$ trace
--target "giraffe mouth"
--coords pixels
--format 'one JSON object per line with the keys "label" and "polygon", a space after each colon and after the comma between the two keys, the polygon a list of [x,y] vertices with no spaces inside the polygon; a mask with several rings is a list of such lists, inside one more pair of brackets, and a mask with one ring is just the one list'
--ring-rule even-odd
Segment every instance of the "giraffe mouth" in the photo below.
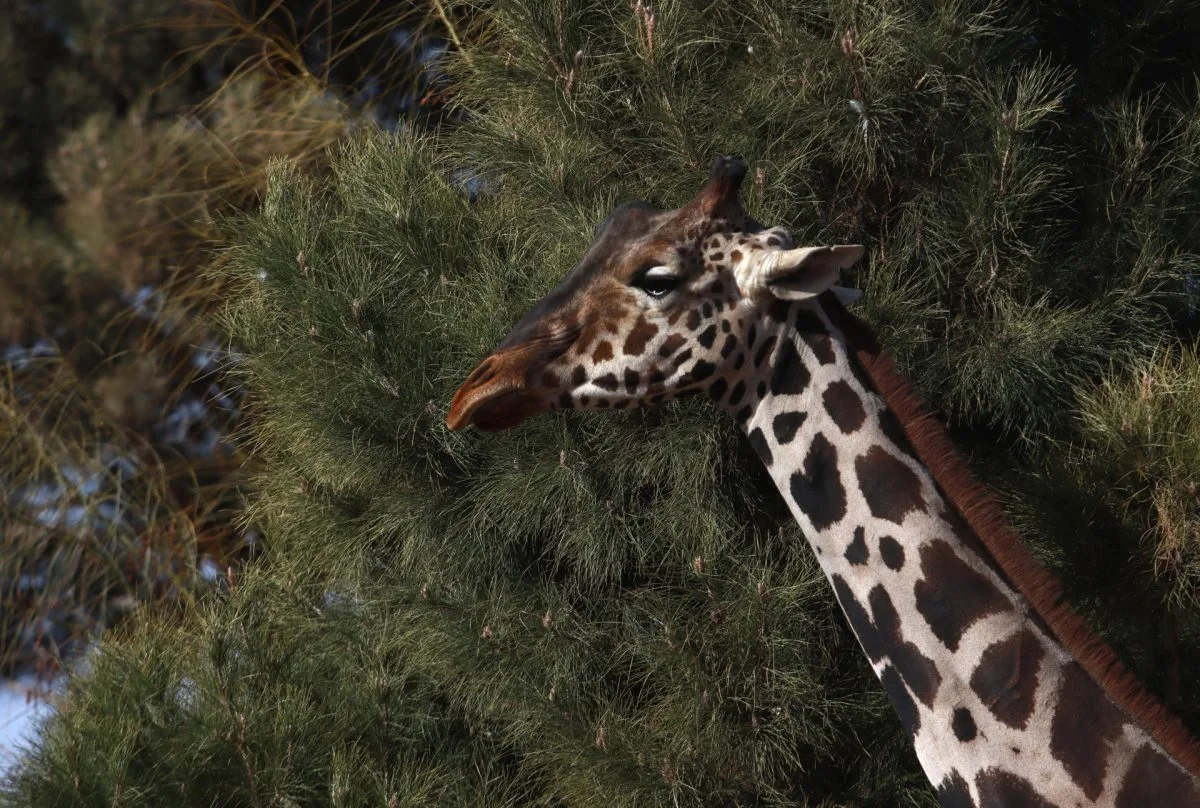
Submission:
{"label": "giraffe mouth", "polygon": [[448,428],[455,431],[471,426],[487,431],[500,431],[514,427],[531,417],[546,411],[548,408],[543,399],[528,390],[515,388],[507,389],[499,385],[468,389],[465,384],[455,395],[447,421]]}
{"label": "giraffe mouth", "polygon": [[455,393],[446,421],[448,428],[455,431],[471,426],[487,431],[499,431],[514,427],[531,417],[548,411],[553,391],[531,382],[539,377],[546,364],[561,355],[573,342],[578,333],[578,328],[568,328],[553,334],[542,335],[496,352],[484,359],[472,372]]}

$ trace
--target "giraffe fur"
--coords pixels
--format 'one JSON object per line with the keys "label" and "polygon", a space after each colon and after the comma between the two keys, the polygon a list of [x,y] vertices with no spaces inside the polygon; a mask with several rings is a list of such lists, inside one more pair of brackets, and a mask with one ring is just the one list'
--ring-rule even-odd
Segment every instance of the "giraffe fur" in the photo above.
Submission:
{"label": "giraffe fur", "polygon": [[600,225],[591,246],[563,283],[523,317],[506,340],[472,372],[455,395],[448,418],[450,428],[508,429],[535,415],[557,409],[614,409],[657,404],[688,393],[705,392],[738,423],[801,526],[871,666],[896,710],[933,788],[946,808],[1200,806],[1195,745],[1154,710],[1111,686],[1093,655],[1055,631],[1064,621],[994,553],[952,498],[909,438],[920,425],[902,422],[859,351],[835,278],[863,255],[861,246],[796,248],[787,229],[761,226],[747,215],[736,198],[746,165],[735,158],[718,158],[705,188],[683,208],[663,212],[643,202],[622,204]]}

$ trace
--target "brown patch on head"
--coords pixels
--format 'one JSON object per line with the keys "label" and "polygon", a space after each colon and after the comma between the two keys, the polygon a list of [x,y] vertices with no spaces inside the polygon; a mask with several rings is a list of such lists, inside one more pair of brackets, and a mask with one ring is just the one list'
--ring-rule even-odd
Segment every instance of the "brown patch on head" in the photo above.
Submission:
{"label": "brown patch on head", "polygon": [[669,334],[660,346],[658,350],[658,355],[662,358],[667,358],[671,356],[687,342],[686,338],[679,334]]}
{"label": "brown patch on head", "polygon": [[901,524],[909,511],[926,511],[926,504],[922,496],[920,480],[907,464],[889,453],[880,446],[876,445],[855,460],[855,468],[860,489],[874,517]]}
{"label": "brown patch on head", "polygon": [[920,549],[922,579],[915,584],[916,606],[936,636],[952,651],[956,651],[963,633],[978,620],[995,613],[1013,608],[1013,604],[990,580],[967,564],[949,543],[939,538],[924,544]]}
{"label": "brown patch on head", "polygon": [[594,379],[593,384],[604,390],[612,392],[616,391],[618,386],[618,381],[615,373],[610,372]]}
{"label": "brown patch on head", "polygon": [[646,345],[659,331],[659,327],[646,320],[644,316],[639,316],[638,320],[625,341],[623,348],[623,354],[630,356],[639,356],[644,352]]}
{"label": "brown patch on head", "polygon": [[1059,691],[1051,727],[1050,750],[1053,757],[1062,763],[1067,772],[1088,798],[1095,801],[1101,794],[1112,742],[1117,739],[1125,722],[1122,715],[1078,664],[1070,663],[1063,668],[1063,678]]}
{"label": "brown patch on head", "polygon": [[614,355],[612,344],[606,340],[602,340],[596,346],[592,354],[592,362],[599,363],[612,359]]}
{"label": "brown patch on head", "polygon": [[716,369],[716,365],[705,360],[698,360],[687,373],[685,377],[688,383],[693,383],[700,382],[712,376]]}
{"label": "brown patch on head", "polygon": [[1029,628],[1023,628],[1009,637],[992,644],[984,652],[976,669],[970,679],[970,686],[981,701],[998,720],[1015,729],[1024,729],[1034,709],[1037,689],[1040,679],[1040,668],[1045,652],[1041,642]]}

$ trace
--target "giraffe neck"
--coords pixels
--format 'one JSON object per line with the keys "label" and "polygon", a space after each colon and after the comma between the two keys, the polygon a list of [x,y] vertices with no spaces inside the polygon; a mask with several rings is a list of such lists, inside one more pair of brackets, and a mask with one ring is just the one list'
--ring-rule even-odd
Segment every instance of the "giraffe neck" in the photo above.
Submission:
{"label": "giraffe neck", "polygon": [[1200,806],[1200,785],[1087,671],[1055,636],[941,492],[938,483],[910,445],[903,427],[874,386],[822,304],[777,304],[757,323],[766,330],[749,336],[749,349],[762,358],[744,378],[722,386],[717,399],[739,422],[809,540],[851,626],[911,738],[920,763],[945,806]]}

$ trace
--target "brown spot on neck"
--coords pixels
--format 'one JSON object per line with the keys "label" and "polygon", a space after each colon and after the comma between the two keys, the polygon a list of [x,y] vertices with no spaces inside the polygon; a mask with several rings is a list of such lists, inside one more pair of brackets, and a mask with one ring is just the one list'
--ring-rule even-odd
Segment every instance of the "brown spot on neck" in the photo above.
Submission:
{"label": "brown spot on neck", "polygon": [[1006,639],[994,643],[985,650],[976,669],[970,679],[970,687],[994,716],[1003,723],[1016,729],[1024,729],[1033,712],[1041,665],[1045,652],[1039,639],[1026,627]]}
{"label": "brown spot on neck", "polygon": [[1078,664],[1072,663],[1064,667],[1062,683],[1058,692],[1051,727],[1050,752],[1064,767],[1071,777],[1089,799],[1096,800],[1101,794],[1112,744],[1120,734],[1124,721],[1122,715]]}
{"label": "brown spot on neck", "polygon": [[1181,808],[1193,808],[1200,805],[1200,786],[1160,752],[1148,744],[1141,747],[1135,755],[1125,776],[1123,785],[1117,795],[1115,808],[1144,808],[1148,806],[1177,806]]}
{"label": "brown spot on neck", "polygon": [[862,426],[867,416],[861,398],[845,380],[839,379],[832,382],[827,386],[822,395],[822,403],[829,416],[844,434],[852,434]]}
{"label": "brown spot on neck", "polygon": [[915,511],[925,511],[927,506],[922,496],[921,483],[915,472],[904,462],[891,454],[879,445],[875,445],[855,460],[855,469],[860,489],[873,515],[900,525],[908,513]]}
{"label": "brown spot on neck", "polygon": [[936,636],[952,651],[956,651],[963,634],[977,621],[991,614],[1013,609],[1013,604],[988,578],[971,567],[948,542],[938,539],[921,546],[920,551],[922,578],[915,586],[916,606]]}
{"label": "brown spot on neck", "polygon": [[841,481],[838,469],[836,448],[821,434],[816,434],[813,439],[802,468],[793,473],[790,482],[790,492],[797,506],[809,519],[815,530],[823,530],[843,518],[846,512],[846,493]]}
{"label": "brown spot on neck", "polygon": [[1031,782],[1015,773],[992,767],[981,772],[976,777],[975,782],[979,797],[979,808],[1048,808],[1059,808],[1039,794]]}

